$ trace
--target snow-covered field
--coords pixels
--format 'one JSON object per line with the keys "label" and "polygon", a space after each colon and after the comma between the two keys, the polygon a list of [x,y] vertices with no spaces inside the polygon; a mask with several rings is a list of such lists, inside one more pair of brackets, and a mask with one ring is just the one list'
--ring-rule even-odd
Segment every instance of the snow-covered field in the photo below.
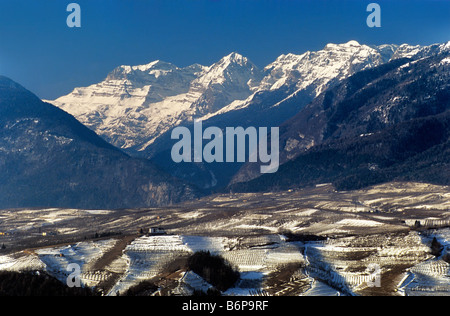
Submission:
{"label": "snow-covered field", "polygon": [[[167,266],[176,259],[202,250],[221,255],[241,272],[241,282],[224,294],[229,295],[246,295],[272,290],[264,282],[273,273],[290,264],[297,264],[306,273],[303,282],[309,283],[308,288],[303,291],[303,295],[348,295],[359,294],[370,288],[373,272],[369,268],[375,263],[380,269],[381,283],[383,276],[398,265],[412,267],[407,271],[415,277],[398,283],[399,294],[417,295],[433,293],[450,293],[449,264],[442,260],[432,259],[429,253],[429,247],[423,243],[419,233],[414,232],[400,236],[395,235],[362,237],[349,237],[318,242],[289,242],[281,235],[241,238],[168,235],[140,237],[131,242],[115,260],[101,270],[94,270],[95,262],[117,244],[117,239],[83,242],[64,246],[39,249],[33,252],[22,252],[18,254],[0,256],[0,270],[23,271],[44,270],[65,283],[72,270],[67,270],[68,264],[75,263],[81,267],[81,281],[83,285],[93,287],[105,282],[115,274],[120,275],[106,294],[116,295],[145,280],[151,279],[164,272]],[[206,290],[210,285],[191,272],[181,274],[180,284],[174,293],[187,294],[195,290]],[[291,277],[289,281],[290,287],[296,286]],[[281,295],[284,288],[280,284],[281,290],[276,292]]]}
{"label": "snow-covered field", "polygon": [[[93,210],[51,209],[37,210],[29,209],[0,211],[0,245],[6,246],[0,252],[0,270],[19,271],[44,270],[64,282],[72,271],[67,271],[68,264],[79,264],[81,283],[85,286],[103,288],[104,294],[117,295],[144,280],[159,278],[174,261],[203,250],[222,256],[241,272],[241,281],[225,295],[251,295],[264,293],[272,295],[370,295],[379,294],[400,295],[449,294],[449,264],[443,260],[450,249],[449,211],[445,207],[448,203],[449,188],[423,184],[400,183],[383,185],[355,192],[336,192],[328,185],[306,190],[265,194],[236,194],[215,196],[177,206],[144,210]],[[172,277],[179,286],[169,289],[174,294],[188,294],[195,290],[209,287],[191,273],[179,271]],[[169,234],[157,236],[136,236],[138,229],[146,231],[150,227],[163,227]],[[435,237],[444,247],[443,256],[435,259],[430,253],[430,242]],[[378,267],[382,288],[372,287],[374,268]],[[289,240],[292,234],[307,237]],[[414,231],[419,221],[422,231]]]}
{"label": "snow-covered field", "polygon": [[439,243],[443,246],[442,256],[437,258],[431,258],[414,266],[408,270],[407,276],[400,286],[402,289],[402,293],[411,296],[428,296],[432,295],[437,296],[441,295],[448,296],[450,295],[450,264],[443,260],[448,253],[450,248],[450,228],[428,231],[426,235],[423,236],[425,242],[430,243],[433,238],[436,238]]}

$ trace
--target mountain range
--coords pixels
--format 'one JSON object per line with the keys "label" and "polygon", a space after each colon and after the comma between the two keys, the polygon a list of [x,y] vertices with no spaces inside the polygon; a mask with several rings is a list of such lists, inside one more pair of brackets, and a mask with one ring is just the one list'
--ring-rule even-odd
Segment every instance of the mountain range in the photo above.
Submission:
{"label": "mountain range", "polygon": [[[86,87],[75,88],[72,93],[52,101],[42,101],[18,84],[2,76],[0,82],[0,168],[2,172],[0,188],[0,207],[51,207],[112,208],[145,207],[175,203],[220,190],[245,191],[269,191],[332,182],[340,189],[351,189],[393,180],[413,180],[446,184],[448,157],[449,61],[450,43],[427,46],[395,45],[367,46],[351,41],[343,44],[328,44],[321,51],[282,55],[261,70],[247,58],[237,53],[231,53],[209,67],[197,64],[182,68],[160,60],[138,66],[120,66],[110,72],[102,82]],[[192,130],[194,120],[202,120],[204,128],[215,126],[223,130],[227,127],[280,127],[280,169],[276,174],[260,176],[258,163],[174,163],[170,156],[173,143],[171,132],[175,127],[184,126]]]}
{"label": "mountain range", "polygon": [[0,77],[0,208],[53,207],[99,209],[122,208],[166,205],[195,198],[198,194],[195,188],[189,186],[159,170],[147,160],[133,158],[108,143],[67,113],[41,100],[23,87],[6,77]]}
{"label": "mountain range", "polygon": [[109,74],[104,81],[84,88],[77,88],[71,93],[50,102],[71,114],[106,140],[131,155],[150,159],[163,170],[203,189],[212,190],[225,187],[230,183],[249,180],[260,175],[250,168],[234,176],[243,165],[237,163],[231,164],[216,163],[176,164],[170,158],[172,142],[170,137],[172,128],[182,125],[192,129],[194,119],[202,119],[205,127],[214,126],[221,128],[241,126],[269,127],[278,126],[295,115],[324,91],[357,72],[376,67],[400,58],[419,58],[440,52],[442,45],[420,46],[400,45],[367,46],[351,41],[343,44],[327,44],[323,50],[296,55],[292,54],[282,55],[261,70],[247,58],[237,53],[232,53],[210,66],[193,65],[185,68],[180,68],[166,62],[156,61],[142,66],[120,66]]}
{"label": "mountain range", "polygon": [[246,58],[236,53],[232,53],[209,67],[196,64],[185,68],[179,68],[169,63],[158,61],[139,66],[121,66],[112,71],[103,82],[84,88],[77,88],[70,94],[50,102],[73,115],[81,122],[96,132],[114,145],[130,152],[139,152],[144,150],[152,144],[157,137],[172,127],[216,111],[222,108],[235,100],[247,98],[252,92],[261,79],[261,72]]}
{"label": "mountain range", "polygon": [[[445,185],[450,184],[450,163],[449,156],[450,146],[450,52],[446,44],[440,53],[417,59],[399,59],[378,67],[355,74],[334,87],[324,92],[297,114],[280,126],[281,161],[285,163],[276,174],[262,176],[253,180],[235,184],[233,190],[244,191],[285,189],[330,182],[342,190],[356,189],[380,183],[392,181],[411,181],[428,182]],[[255,166],[246,165],[241,170],[242,178],[247,178]]]}

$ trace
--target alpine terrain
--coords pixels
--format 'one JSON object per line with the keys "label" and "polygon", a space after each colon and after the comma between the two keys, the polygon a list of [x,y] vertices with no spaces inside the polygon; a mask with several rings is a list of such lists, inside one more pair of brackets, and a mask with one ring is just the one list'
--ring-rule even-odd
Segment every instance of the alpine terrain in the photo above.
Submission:
{"label": "alpine terrain", "polygon": [[[194,65],[182,68],[160,61],[140,66],[119,66],[103,82],[79,89],[48,104],[8,78],[0,77],[0,295],[22,295],[68,293],[71,282],[79,281],[78,294],[118,296],[187,296],[200,295],[243,296],[306,296],[357,295],[409,296],[450,295],[450,255],[450,43],[427,46],[392,45],[368,46],[352,41],[344,44],[329,44],[322,51],[283,55],[261,70],[244,57],[234,52],[211,66]],[[277,173],[260,175],[258,163],[174,163],[170,155],[172,145],[171,132],[176,126],[185,126],[192,131],[195,119],[201,119],[204,127],[279,127],[281,165]],[[79,267],[78,281],[69,269]]]}
{"label": "alpine terrain", "polygon": [[[372,69],[360,72],[354,75],[319,95],[316,99],[280,127],[281,162],[286,162],[275,175],[265,175],[253,181],[236,185],[235,189],[258,190],[268,190],[331,182],[341,189],[354,189],[384,182],[403,180],[417,181],[448,185],[450,167],[448,158],[450,130],[450,94],[449,89],[450,81],[449,44],[441,46],[440,53],[417,59],[399,59]],[[245,165],[236,177],[246,179],[254,166]]]}
{"label": "alpine terrain", "polygon": [[[109,142],[134,156],[151,158],[155,164],[175,176],[186,180],[202,188],[208,189],[226,187],[241,166],[237,163],[227,164],[220,163],[174,164],[170,158],[170,149],[174,142],[170,138],[171,129],[181,125],[192,128],[193,119],[202,119],[205,127],[216,126],[221,128],[243,126],[267,127],[278,126],[296,114],[305,106],[324,91],[357,72],[382,65],[390,61],[402,58],[418,58],[439,52],[443,48],[439,45],[426,46],[392,45],[368,46],[352,41],[344,44],[329,44],[321,51],[305,53],[301,55],[289,54],[281,56],[261,70],[245,57],[233,52],[211,66],[194,65],[182,68],[160,61],[140,66],[120,66],[108,75],[104,81],[85,88],[77,88],[71,93],[50,102],[68,112]],[[249,180],[259,175],[250,170],[234,178],[233,182]]]}
{"label": "alpine terrain", "polygon": [[160,171],[147,160],[132,158],[108,143],[67,113],[47,103],[42,102],[39,98],[18,84],[5,77],[0,77],[0,208],[45,207],[92,208],[109,208],[146,207],[174,203],[196,197],[196,190]]}

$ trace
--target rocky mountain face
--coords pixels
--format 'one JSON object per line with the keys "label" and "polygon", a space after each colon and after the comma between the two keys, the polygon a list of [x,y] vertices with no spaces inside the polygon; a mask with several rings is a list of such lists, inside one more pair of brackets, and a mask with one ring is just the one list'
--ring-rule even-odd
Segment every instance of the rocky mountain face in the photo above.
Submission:
{"label": "rocky mountain face", "polygon": [[194,65],[183,68],[179,68],[169,63],[158,61],[153,62],[147,65],[135,66],[120,66],[110,73],[103,82],[84,88],[77,88],[70,94],[50,102],[73,115],[81,122],[99,134],[110,143],[131,153],[138,153],[151,145],[157,137],[171,128],[217,110],[237,99],[244,99],[248,97],[261,77],[261,71],[246,58],[236,53],[232,53],[211,66]]}
{"label": "rocky mountain face", "polygon": [[157,206],[183,201],[197,196],[195,189],[163,173],[146,160],[131,158],[105,141],[66,112],[42,101],[20,85],[5,77],[0,77],[0,208],[51,207],[102,209]]}
{"label": "rocky mountain face", "polygon": [[[103,82],[84,88],[77,88],[70,94],[51,102],[74,116],[109,142],[121,148],[131,155],[149,158],[161,168],[175,176],[205,188],[224,187],[230,182],[246,181],[260,175],[255,166],[246,165],[238,175],[233,177],[242,165],[238,163],[230,164],[217,163],[175,164],[170,157],[170,150],[174,142],[169,136],[174,127],[182,125],[192,129],[193,119],[202,119],[205,127],[216,126],[222,129],[239,126],[270,127],[278,126],[295,115],[319,95],[353,74],[385,64],[390,61],[407,57],[419,58],[437,53],[443,48],[439,45],[426,46],[394,45],[368,46],[351,41],[344,44],[328,44],[323,50],[296,55],[292,54],[282,55],[263,69],[259,69],[246,58],[236,53],[232,53],[209,67],[197,65],[181,68],[159,61],[141,66],[122,66],[113,71]],[[295,140],[284,146],[295,146]],[[309,136],[305,135],[305,143]]]}
{"label": "rocky mountain face", "polygon": [[[269,107],[267,117],[277,117],[277,113],[287,113],[274,123],[274,126],[280,126],[280,162],[283,163],[296,157],[296,153],[319,144],[317,135],[318,131],[316,125],[319,119],[316,112],[310,112],[311,106],[305,107],[317,97],[322,97],[327,90],[334,87],[345,79],[359,72],[375,68],[391,61],[403,63],[402,58],[420,59],[429,56],[433,56],[446,50],[446,46],[438,44],[424,47],[404,45],[384,45],[374,48],[363,45],[357,46],[357,42],[351,42],[346,44],[338,45],[331,44],[327,45],[324,51],[317,52],[317,59],[313,62],[332,60],[330,70],[321,63],[316,64],[317,70],[313,72],[314,67],[306,66],[305,74],[314,73],[313,78],[318,78],[310,84],[306,81],[301,80],[295,85],[300,88],[282,100]],[[248,181],[259,176],[259,164],[248,163],[232,178],[231,183]],[[305,92],[315,87],[314,91],[305,96]],[[287,128],[287,124],[297,124],[291,128]],[[292,120],[294,116],[304,118],[303,119]],[[296,136],[288,135],[287,129]],[[353,54],[345,54],[349,49]],[[354,82],[358,81],[360,77],[355,77]],[[368,82],[361,82],[361,87]],[[339,56],[334,56],[337,50]],[[297,111],[292,114],[292,110]],[[251,104],[248,109],[252,108]]]}
{"label": "rocky mountain face", "polygon": [[203,117],[204,120],[215,116],[223,115],[228,112],[261,106],[266,111],[272,114],[292,109],[297,112],[305,105],[302,99],[311,101],[321,93],[346,78],[358,72],[372,68],[400,58],[419,58],[440,52],[442,45],[420,46],[400,45],[388,45],[372,46],[362,45],[354,40],[344,44],[327,44],[323,50],[313,52],[309,51],[301,55],[289,54],[278,57],[275,61],[264,68],[264,76],[255,92],[248,99],[241,101],[237,101],[225,107],[221,110]]}
{"label": "rocky mountain face", "polygon": [[[421,181],[442,184],[449,184],[450,159],[448,159],[450,134],[450,44],[440,46],[440,53],[435,53],[426,57],[411,59],[398,59],[375,68],[360,72],[344,80],[336,86],[325,91],[295,116],[280,126],[282,158],[285,163],[276,174],[263,176],[247,183],[235,184],[233,190],[269,190],[332,182],[340,189],[353,189],[388,181],[396,180]],[[250,167],[246,166],[240,172],[244,174],[243,178],[248,177]]]}
{"label": "rocky mountain face", "polygon": [[[238,100],[216,112],[202,117],[204,128],[215,125],[223,130],[228,126],[259,127],[266,127],[279,126],[299,112],[318,95],[348,77],[360,71],[370,69],[405,56],[419,58],[439,52],[442,48],[439,44],[426,47],[402,45],[384,45],[377,47],[371,47],[352,41],[341,45],[329,44],[322,51],[310,52],[300,55],[283,55],[264,69],[264,76],[255,92],[245,100]],[[152,157],[153,161],[164,169],[181,178],[205,188],[209,186],[223,187],[231,183],[247,181],[261,175],[260,170],[260,164],[249,163],[244,165],[238,163],[228,164],[220,163],[200,164],[175,164],[170,161],[170,144],[171,146],[170,131],[158,138],[153,145],[145,150],[147,156]],[[287,161],[282,154],[282,162]],[[313,146],[314,142],[308,145]],[[187,126],[192,130],[192,126]]]}
{"label": "rocky mountain face", "polygon": [[334,83],[359,71],[383,64],[393,58],[418,54],[424,48],[408,46],[385,45],[378,47],[371,47],[351,41],[342,45],[329,44],[321,51],[297,55],[291,54],[283,55],[262,70],[258,69],[250,60],[236,53],[230,54],[211,66],[194,65],[183,68],[161,61],[156,61],[140,66],[121,66],[112,71],[103,82],[83,88],[75,88],[73,92],[50,102],[71,114],[106,140],[119,148],[135,151],[144,151],[153,143],[156,138],[169,129],[182,123],[191,122],[195,118],[205,119],[264,103],[266,107],[280,107],[280,101],[304,91],[309,101]]}

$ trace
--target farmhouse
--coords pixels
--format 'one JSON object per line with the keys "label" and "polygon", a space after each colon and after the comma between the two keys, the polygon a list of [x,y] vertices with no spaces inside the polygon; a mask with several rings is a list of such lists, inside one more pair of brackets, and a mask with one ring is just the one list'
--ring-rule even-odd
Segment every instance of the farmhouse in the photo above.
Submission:
{"label": "farmhouse", "polygon": [[148,233],[151,235],[162,235],[166,234],[166,232],[164,228],[156,227],[152,227],[150,228]]}

